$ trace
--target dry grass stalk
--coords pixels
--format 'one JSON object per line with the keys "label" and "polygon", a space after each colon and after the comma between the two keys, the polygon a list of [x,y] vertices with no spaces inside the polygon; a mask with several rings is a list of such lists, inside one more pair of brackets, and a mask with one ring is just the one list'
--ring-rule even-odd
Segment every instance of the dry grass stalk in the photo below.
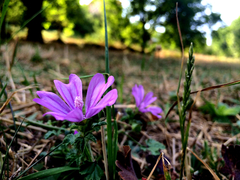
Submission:
{"label": "dry grass stalk", "polygon": [[221,180],[219,178],[215,173],[202,159],[190,149],[187,147],[187,151],[191,152],[202,164],[206,167],[213,176],[215,180]]}
{"label": "dry grass stalk", "polygon": [[162,156],[162,153],[161,153],[158,158],[154,166],[147,179],[147,180],[151,180],[150,179],[153,173],[156,168],[156,167],[160,160]]}

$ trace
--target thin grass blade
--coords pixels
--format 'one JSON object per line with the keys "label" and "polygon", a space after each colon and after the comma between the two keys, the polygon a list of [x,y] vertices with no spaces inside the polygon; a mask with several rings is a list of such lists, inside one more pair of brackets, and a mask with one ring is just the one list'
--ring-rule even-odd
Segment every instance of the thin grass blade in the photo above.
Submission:
{"label": "thin grass blade", "polygon": [[45,178],[50,176],[62,173],[68,171],[76,171],[80,169],[77,167],[73,167],[65,166],[63,167],[59,167],[45,170],[37,172],[33,174],[31,174],[22,178],[19,179],[22,180],[29,180],[41,178]]}
{"label": "thin grass blade", "polygon": [[19,130],[22,125],[22,123],[25,121],[23,120],[22,120],[20,125],[17,130],[16,130],[14,135],[7,149],[4,160],[3,161],[3,165],[2,165],[0,177],[2,178],[2,177],[4,173],[4,165],[8,157],[8,153],[11,146]]}
{"label": "thin grass blade", "polygon": [[5,84],[2,89],[0,93],[0,99],[4,93],[4,92],[6,88],[7,84]]}
{"label": "thin grass blade", "polygon": [[47,155],[42,156],[39,160],[34,163],[20,174],[20,175],[17,176],[14,180],[18,179],[23,175],[30,169],[43,159],[57,149],[62,145],[63,145],[64,142],[62,142],[59,144],[53,149],[46,154]]}
{"label": "thin grass blade", "polygon": [[203,160],[189,148],[187,146],[187,150],[193,154],[202,164],[206,167],[213,176],[215,180],[220,180],[220,179],[216,174]]}
{"label": "thin grass blade", "polygon": [[[0,24],[0,32],[1,34],[2,25],[7,11],[10,0],[5,0],[3,6],[1,15]],[[0,39],[0,45],[1,43],[1,37]]]}

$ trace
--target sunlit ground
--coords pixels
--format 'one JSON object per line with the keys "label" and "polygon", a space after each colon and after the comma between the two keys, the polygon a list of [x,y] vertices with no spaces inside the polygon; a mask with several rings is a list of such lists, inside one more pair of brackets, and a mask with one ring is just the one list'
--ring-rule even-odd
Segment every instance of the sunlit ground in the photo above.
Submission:
{"label": "sunlit ground", "polygon": [[[240,58],[227,57],[223,56],[209,55],[195,53],[196,62],[200,61],[213,62],[232,63],[240,63]],[[61,40],[66,43],[71,44],[75,44],[79,46],[81,46],[85,44],[86,43],[92,43],[104,46],[104,41],[97,41],[90,37],[85,38],[85,39],[77,37],[71,37],[67,36],[62,33],[61,36]],[[155,52],[155,57],[164,58],[176,58],[181,59],[181,55],[180,51],[174,50],[162,49],[161,52]],[[49,43],[52,41],[56,41],[58,38],[58,34],[57,30],[49,31],[43,30],[42,33],[44,40],[45,43]],[[113,47],[121,49],[125,48],[126,47],[119,42],[112,42],[108,43]],[[17,37],[25,39],[27,33],[27,29],[25,28],[24,30],[19,33],[18,33]],[[132,45],[132,48],[139,52],[141,48],[139,45]],[[186,50],[185,55],[185,60],[187,56],[188,58],[188,53]]]}

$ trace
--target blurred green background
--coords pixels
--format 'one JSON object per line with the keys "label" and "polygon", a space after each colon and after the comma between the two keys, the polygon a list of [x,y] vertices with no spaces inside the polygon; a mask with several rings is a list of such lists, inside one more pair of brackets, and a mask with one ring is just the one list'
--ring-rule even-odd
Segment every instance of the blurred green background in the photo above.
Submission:
{"label": "blurred green background", "polygon": [[[180,43],[176,19],[176,2],[178,2],[178,17],[181,28],[183,42],[185,49],[189,47],[191,41],[194,45],[195,52],[205,54],[240,58],[240,18],[235,20],[229,25],[222,21],[220,13],[213,12],[214,6],[211,1],[191,0],[106,0],[109,40],[111,44],[117,47],[132,48],[141,52],[152,52],[158,44],[164,49],[173,50],[180,50]],[[87,42],[103,44],[104,40],[103,5],[102,0],[85,1],[81,0],[11,0],[9,6],[6,17],[3,22],[1,33],[2,40],[7,40],[22,27],[24,27],[16,36],[23,39],[42,43],[54,40],[61,42],[85,43]],[[229,5],[229,14],[231,14],[231,8],[234,4],[226,4],[226,10]],[[2,9],[4,0],[0,0],[1,9]],[[207,38],[213,41],[207,45]]]}

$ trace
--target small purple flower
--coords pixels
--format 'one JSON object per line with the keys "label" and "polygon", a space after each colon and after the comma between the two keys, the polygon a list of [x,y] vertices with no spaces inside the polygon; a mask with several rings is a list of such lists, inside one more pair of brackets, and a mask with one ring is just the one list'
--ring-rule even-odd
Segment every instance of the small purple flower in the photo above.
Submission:
{"label": "small purple flower", "polygon": [[136,103],[136,105],[140,112],[144,113],[146,112],[150,112],[155,116],[159,118],[161,118],[161,116],[159,115],[162,111],[162,109],[158,107],[148,107],[147,109],[147,106],[154,102],[157,98],[158,97],[153,97],[153,92],[150,92],[146,94],[145,99],[144,96],[144,89],[142,85],[135,85],[132,89],[132,95],[134,96]]}
{"label": "small purple flower", "polygon": [[82,84],[81,79],[76,75],[72,73],[69,77],[69,84],[65,84],[58,80],[54,80],[55,85],[57,89],[63,100],[57,95],[51,92],[37,91],[37,95],[41,98],[32,99],[37,103],[51,110],[53,112],[48,112],[43,115],[49,114],[53,116],[58,120],[67,120],[73,122],[80,122],[93,116],[100,112],[104,107],[113,105],[118,97],[116,88],[110,91],[101,99],[102,96],[107,89],[112,85],[114,81],[114,77],[112,76],[109,77],[105,85],[105,79],[103,75],[98,72],[91,80],[88,88],[87,93],[85,105],[85,116],[82,109],[84,105],[82,94]]}

